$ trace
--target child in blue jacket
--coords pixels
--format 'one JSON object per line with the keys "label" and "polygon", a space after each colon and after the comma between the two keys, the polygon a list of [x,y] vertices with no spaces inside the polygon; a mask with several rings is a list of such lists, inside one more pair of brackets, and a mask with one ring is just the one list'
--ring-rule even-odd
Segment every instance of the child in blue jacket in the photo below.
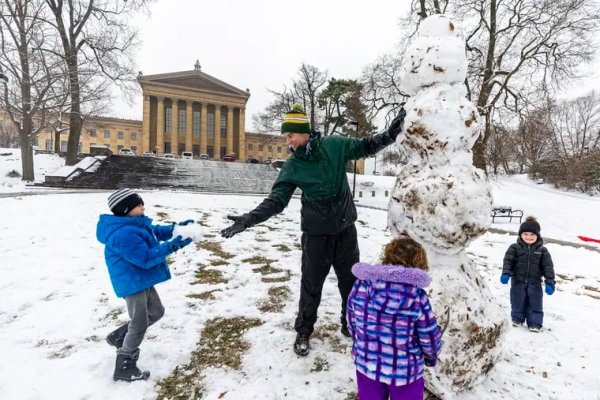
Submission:
{"label": "child in blue jacket", "polygon": [[[167,242],[159,243],[172,238],[174,225],[152,225],[152,220],[144,215],[144,203],[141,196],[126,188],[116,191],[108,197],[108,205],[113,214],[101,214],[97,226],[97,239],[105,245],[104,255],[113,288],[117,296],[125,299],[127,310],[131,320],[108,335],[106,339],[109,344],[117,348],[117,357],[113,379],[127,381],[145,380],[150,376],[150,371],[142,371],[136,366],[139,356],[139,348],[148,327],[160,319],[164,314],[164,309],[154,285],[170,279],[170,272],[166,260],[166,256],[191,243],[192,239],[179,236]],[[194,221],[188,220],[178,224],[185,225]]]}
{"label": "child in blue jacket", "polygon": [[541,283],[544,277],[546,295],[552,295],[555,290],[555,276],[552,259],[550,253],[543,245],[543,241],[540,234],[541,228],[535,218],[530,216],[520,225],[518,241],[510,245],[506,252],[503,262],[503,271],[500,279],[502,284],[507,284],[512,277],[512,282],[510,292],[512,326],[521,326],[525,321],[530,331],[535,332],[540,332],[543,325],[543,295]]}

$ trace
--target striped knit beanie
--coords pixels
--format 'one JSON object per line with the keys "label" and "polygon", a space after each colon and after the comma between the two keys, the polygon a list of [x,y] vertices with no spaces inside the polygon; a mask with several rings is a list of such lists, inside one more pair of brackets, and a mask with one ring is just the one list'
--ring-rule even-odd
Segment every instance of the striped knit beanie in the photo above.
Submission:
{"label": "striped knit beanie", "polygon": [[123,188],[111,194],[108,199],[108,206],[115,216],[124,216],[128,214],[132,209],[139,205],[143,205],[144,203],[142,199],[138,194],[127,188]]}
{"label": "striped knit beanie", "polygon": [[285,114],[281,127],[281,134],[294,133],[301,133],[310,134],[311,132],[310,122],[301,104],[295,103],[292,107],[292,109]]}

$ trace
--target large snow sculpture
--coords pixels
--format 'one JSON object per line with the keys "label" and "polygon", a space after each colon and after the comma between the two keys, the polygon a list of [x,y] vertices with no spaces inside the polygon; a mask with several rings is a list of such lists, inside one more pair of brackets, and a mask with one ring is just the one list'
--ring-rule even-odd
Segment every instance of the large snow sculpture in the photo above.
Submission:
{"label": "large snow sculpture", "polygon": [[422,21],[418,34],[405,54],[401,72],[402,89],[412,96],[406,105],[407,115],[405,120],[406,132],[397,139],[396,146],[402,147],[409,156],[408,166],[398,175],[389,206],[388,223],[395,236],[405,232],[424,245],[428,252],[432,279],[431,298],[441,326],[446,326],[441,357],[435,369],[427,372],[426,379],[428,390],[444,399],[452,398],[452,394],[471,387],[481,381],[494,365],[500,354],[500,340],[507,328],[505,314],[465,252],[465,247],[488,229],[491,204],[490,187],[482,171],[473,167],[471,149],[480,131],[480,118],[475,106],[466,97],[465,79],[467,69],[464,42],[459,36],[456,24],[445,15],[433,15]]}

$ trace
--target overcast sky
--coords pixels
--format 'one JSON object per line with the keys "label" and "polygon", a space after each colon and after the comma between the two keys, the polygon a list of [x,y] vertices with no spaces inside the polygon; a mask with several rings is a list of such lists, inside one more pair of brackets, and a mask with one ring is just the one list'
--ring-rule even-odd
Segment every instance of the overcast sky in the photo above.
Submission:
{"label": "overcast sky", "polygon": [[[191,70],[197,58],[204,72],[244,90],[249,87],[251,96],[247,104],[246,129],[252,131],[252,115],[262,110],[272,99],[266,89],[280,90],[294,79],[302,62],[313,65],[337,78],[358,78],[364,67],[382,54],[393,51],[400,38],[399,18],[408,10],[408,0],[305,0],[297,3],[278,0],[218,0],[210,1],[184,0],[159,0],[151,6],[151,15],[136,18],[142,43],[136,54],[136,67],[146,75]],[[137,119],[142,119],[142,95],[137,95],[135,104],[128,105],[119,93],[111,115]]]}
{"label": "overcast sky", "polygon": [[[406,14],[410,0],[305,0],[301,2],[290,2],[278,0],[217,0],[209,1],[187,0],[158,0],[151,7],[151,14],[139,16],[136,20],[142,42],[136,53],[136,67],[146,75],[191,70],[196,60],[200,62],[202,71],[244,90],[249,87],[251,96],[247,104],[246,129],[252,131],[252,115],[262,110],[273,99],[266,89],[280,90],[294,79],[302,61],[328,71],[330,77],[343,78],[359,78],[363,68],[382,54],[394,51],[400,39],[400,18]],[[111,115],[142,120],[142,98],[141,93],[136,96],[134,105],[127,104],[123,95],[117,94]],[[586,84],[571,85],[568,95],[580,95],[593,88],[600,89],[600,62],[594,65],[595,76]]]}

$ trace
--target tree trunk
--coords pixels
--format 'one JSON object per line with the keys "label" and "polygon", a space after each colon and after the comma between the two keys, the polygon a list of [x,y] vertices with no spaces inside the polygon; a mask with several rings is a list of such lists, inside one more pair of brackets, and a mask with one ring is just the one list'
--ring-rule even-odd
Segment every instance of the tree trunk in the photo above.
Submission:
{"label": "tree trunk", "polygon": [[67,62],[69,73],[70,94],[71,100],[71,107],[69,117],[69,133],[65,165],[74,165],[78,162],[77,158],[82,127],[82,123],[80,97],[80,87],[77,60],[77,56],[74,51],[70,50],[67,56]]}

